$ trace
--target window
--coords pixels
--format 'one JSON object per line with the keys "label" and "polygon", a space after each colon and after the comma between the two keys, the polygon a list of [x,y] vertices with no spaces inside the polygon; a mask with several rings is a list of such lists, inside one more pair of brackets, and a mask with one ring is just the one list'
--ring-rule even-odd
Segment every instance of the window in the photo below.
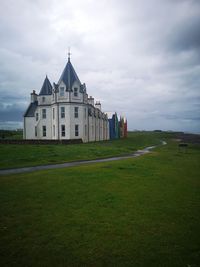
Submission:
{"label": "window", "polygon": [[65,136],[65,125],[61,125],[61,135],[64,136]]}
{"label": "window", "polygon": [[42,101],[44,104],[45,100],[45,97],[42,97]]}
{"label": "window", "polygon": [[53,108],[53,119],[55,119],[55,108]]}
{"label": "window", "polygon": [[55,138],[55,125],[53,125],[53,135]]}
{"label": "window", "polygon": [[42,127],[43,131],[43,137],[46,137],[46,126],[44,126]]}
{"label": "window", "polygon": [[39,114],[37,113],[36,113],[36,120],[37,122],[39,118]]}
{"label": "window", "polygon": [[78,88],[74,88],[74,96],[77,97],[78,97]]}
{"label": "window", "polygon": [[78,107],[75,107],[74,110],[74,117],[77,118],[78,118]]}
{"label": "window", "polygon": [[75,125],[75,136],[79,136],[79,125]]}
{"label": "window", "polygon": [[61,107],[61,118],[65,118],[65,107]]}
{"label": "window", "polygon": [[92,116],[92,111],[90,107],[88,110],[88,115],[91,116]]}
{"label": "window", "polygon": [[64,95],[64,87],[60,87],[60,96],[63,97]]}
{"label": "window", "polygon": [[37,126],[35,126],[35,135],[37,138]]}
{"label": "window", "polygon": [[85,116],[85,120],[86,118],[86,107],[84,110]]}
{"label": "window", "polygon": [[45,119],[46,117],[46,109],[42,109],[42,118]]}
{"label": "window", "polygon": [[87,125],[85,125],[85,136],[87,136]]}

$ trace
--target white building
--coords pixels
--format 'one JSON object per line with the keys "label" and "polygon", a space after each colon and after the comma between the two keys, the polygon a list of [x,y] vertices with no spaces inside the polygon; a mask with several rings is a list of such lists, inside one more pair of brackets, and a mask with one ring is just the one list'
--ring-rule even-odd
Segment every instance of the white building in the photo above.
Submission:
{"label": "white building", "polygon": [[24,139],[52,139],[56,140],[69,139],[81,139],[85,142],[105,140],[109,140],[109,122],[106,114],[101,111],[101,105],[99,101],[94,104],[94,98],[88,96],[86,89],[86,85],[81,83],[70,61],[70,57],[68,57],[68,61],[58,82],[52,86],[47,76],[45,79],[39,94],[36,94],[35,89],[31,94],[31,102],[24,115]]}

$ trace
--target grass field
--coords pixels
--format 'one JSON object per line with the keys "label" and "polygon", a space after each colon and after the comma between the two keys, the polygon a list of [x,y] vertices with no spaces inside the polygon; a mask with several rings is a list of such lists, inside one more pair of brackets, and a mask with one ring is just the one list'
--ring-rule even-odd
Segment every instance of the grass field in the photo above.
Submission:
{"label": "grass field", "polygon": [[168,140],[168,145],[159,147],[152,153],[138,158],[71,168],[46,171],[0,177],[0,212],[1,216],[0,225],[0,258],[0,266],[112,266],[144,266],[195,267],[200,266],[200,178],[200,146],[190,144],[187,152],[179,151],[176,142]]}
{"label": "grass field", "polygon": [[170,136],[170,133],[135,132],[129,133],[129,138],[125,139],[120,139],[112,141],[104,141],[86,144],[66,145],[14,145],[8,144],[4,145],[0,144],[0,169],[6,168],[10,168],[28,166],[33,166],[46,164],[50,164],[73,161],[78,160],[84,160],[100,158],[108,157],[118,155],[122,155],[130,153],[140,148],[151,145],[159,144],[161,139]]}
{"label": "grass field", "polygon": [[0,128],[0,140],[3,139],[3,140],[5,139],[9,140],[10,139],[23,139],[23,130],[1,130]]}

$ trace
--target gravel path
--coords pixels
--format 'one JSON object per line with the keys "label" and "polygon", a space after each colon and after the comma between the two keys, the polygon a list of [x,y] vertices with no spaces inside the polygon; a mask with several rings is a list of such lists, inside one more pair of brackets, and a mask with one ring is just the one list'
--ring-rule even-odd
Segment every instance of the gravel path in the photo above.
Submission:
{"label": "gravel path", "polygon": [[[97,163],[102,162],[117,161],[117,160],[133,158],[138,157],[145,154],[150,153],[152,149],[153,149],[158,146],[151,146],[137,151],[132,154],[126,156],[122,156],[107,158],[91,160],[77,161],[65,163],[48,165],[35,166],[31,167],[27,167],[10,169],[0,170],[0,175],[13,174],[25,173],[32,172],[40,170],[46,170],[51,169],[64,168],[89,164]],[[162,141],[162,145],[166,145],[166,141]]]}

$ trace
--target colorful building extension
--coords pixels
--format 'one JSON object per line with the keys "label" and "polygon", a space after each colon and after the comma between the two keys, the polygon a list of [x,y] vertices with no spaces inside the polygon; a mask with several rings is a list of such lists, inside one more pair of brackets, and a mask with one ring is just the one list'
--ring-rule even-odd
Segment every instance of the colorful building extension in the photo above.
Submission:
{"label": "colorful building extension", "polygon": [[126,138],[127,136],[127,120],[123,117],[120,116],[119,119],[116,112],[107,112],[106,115],[107,113],[109,123],[109,127],[110,139]]}
{"label": "colorful building extension", "polygon": [[125,119],[124,122],[124,138],[127,138],[127,119]]}
{"label": "colorful building extension", "polygon": [[119,124],[120,134],[120,138],[126,138],[127,136],[127,119],[123,117],[120,117]]}

